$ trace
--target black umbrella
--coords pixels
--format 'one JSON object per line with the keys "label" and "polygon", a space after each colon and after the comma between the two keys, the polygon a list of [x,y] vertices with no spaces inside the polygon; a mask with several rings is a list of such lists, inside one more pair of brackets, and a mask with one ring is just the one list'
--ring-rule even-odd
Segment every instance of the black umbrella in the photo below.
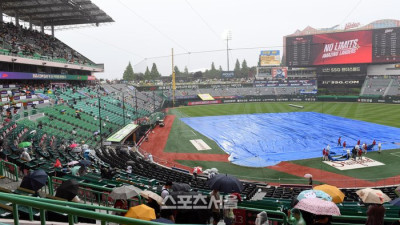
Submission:
{"label": "black umbrella", "polygon": [[173,183],[172,188],[172,189],[174,192],[179,191],[189,192],[191,188],[190,185],[183,183]]}
{"label": "black umbrella", "polygon": [[241,182],[236,178],[232,176],[225,174],[217,174],[208,181],[207,180],[207,185],[212,189],[213,189],[226,193],[232,193],[236,192],[239,193],[243,190],[243,186]]}
{"label": "black umbrella", "polygon": [[69,201],[70,201],[77,195],[79,187],[79,183],[75,180],[73,179],[69,179],[71,180],[64,181],[58,188],[55,196],[61,198],[65,199]]}
{"label": "black umbrella", "polygon": [[46,184],[48,176],[45,171],[40,169],[40,170],[33,171],[33,172],[25,176],[22,181],[20,185],[20,187],[35,191],[37,191],[43,187]]}
{"label": "black umbrella", "polygon": [[84,167],[86,167],[90,165],[91,165],[91,161],[87,160],[83,160],[79,161],[79,164],[77,165],[80,165]]}

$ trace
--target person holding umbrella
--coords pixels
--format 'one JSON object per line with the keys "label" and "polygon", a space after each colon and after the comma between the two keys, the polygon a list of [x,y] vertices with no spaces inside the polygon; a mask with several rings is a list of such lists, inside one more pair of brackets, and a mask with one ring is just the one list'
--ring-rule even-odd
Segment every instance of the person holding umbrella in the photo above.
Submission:
{"label": "person holding umbrella", "polygon": [[69,201],[76,202],[80,202],[80,200],[77,194],[78,194],[79,184],[76,180],[72,179],[69,179],[69,180],[64,181],[57,189],[55,197],[57,197],[65,199]]}
{"label": "person holding umbrella", "polygon": [[211,209],[213,221],[213,225],[217,225],[219,222],[221,218],[220,207],[219,200],[220,202],[220,195],[218,190],[216,189],[212,189],[214,190],[210,193],[211,201],[213,201],[213,203],[211,205]]}

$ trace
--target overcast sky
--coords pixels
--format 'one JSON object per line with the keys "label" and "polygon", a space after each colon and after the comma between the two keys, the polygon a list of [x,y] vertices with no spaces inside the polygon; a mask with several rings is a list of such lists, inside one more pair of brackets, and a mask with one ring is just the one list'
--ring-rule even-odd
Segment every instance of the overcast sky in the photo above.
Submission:
{"label": "overcast sky", "polygon": [[[227,44],[222,38],[223,31],[229,28],[232,32],[232,39],[229,43],[231,49],[242,48],[255,48],[247,50],[230,50],[230,69],[232,69],[237,58],[241,61],[246,58],[249,66],[257,65],[259,51],[269,49],[281,49],[283,36],[291,34],[298,29],[303,29],[309,25],[315,28],[327,28],[338,24],[343,26],[349,22],[359,22],[364,25],[379,19],[400,19],[398,11],[400,4],[400,0],[384,0],[380,1],[372,0],[278,0],[272,1],[262,0],[91,0],[113,18],[116,22],[98,27],[90,27],[60,31],[56,31],[56,37],[60,39],[73,48],[95,62],[105,64],[105,73],[97,73],[96,77],[111,79],[120,78],[129,61],[134,65],[134,72],[143,72],[155,62],[163,76],[169,75],[171,70],[171,57],[150,59],[154,57],[171,55],[171,48],[174,48],[176,54],[201,51],[225,49]],[[226,52],[221,50],[216,52],[197,54],[184,54],[175,58],[175,63],[182,71],[186,65],[189,71],[204,68],[209,68],[212,62],[226,70],[227,66]]]}

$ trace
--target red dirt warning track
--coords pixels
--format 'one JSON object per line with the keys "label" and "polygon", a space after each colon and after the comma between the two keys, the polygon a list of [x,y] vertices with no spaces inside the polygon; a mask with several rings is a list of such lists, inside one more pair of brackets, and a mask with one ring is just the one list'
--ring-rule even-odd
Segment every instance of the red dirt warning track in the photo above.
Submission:
{"label": "red dirt warning track", "polygon": [[142,144],[141,148],[147,152],[150,152],[156,160],[162,158],[161,163],[169,165],[172,163],[177,167],[189,170],[193,169],[192,168],[179,164],[174,160],[180,160],[203,161],[207,161],[228,162],[228,155],[216,154],[210,154],[188,153],[175,153],[163,152],[166,145],[173,123],[175,119],[175,115],[167,115],[164,121],[165,126],[163,128],[157,127],[152,131],[155,131],[149,134],[149,141]]}
{"label": "red dirt warning track", "polygon": [[[169,153],[164,151],[173,123],[175,119],[175,115],[167,115],[164,120],[165,125],[163,128],[157,127],[149,134],[149,141],[142,144],[141,148],[147,152],[151,153],[156,161],[167,166],[174,166],[191,171],[192,168],[179,164],[176,160],[207,161],[228,162],[228,155],[214,154],[183,153]],[[397,185],[400,181],[400,175],[375,182],[368,181],[317,169],[299,165],[288,162],[282,162],[274,166],[267,167],[267,168],[282,172],[303,178],[304,174],[311,173],[314,180],[344,188],[345,187],[366,187],[390,185]]]}

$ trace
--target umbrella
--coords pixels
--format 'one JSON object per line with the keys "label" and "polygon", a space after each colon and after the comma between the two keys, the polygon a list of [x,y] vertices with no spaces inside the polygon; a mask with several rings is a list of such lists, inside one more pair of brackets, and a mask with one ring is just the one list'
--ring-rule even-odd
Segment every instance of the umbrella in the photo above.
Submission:
{"label": "umbrella", "polygon": [[82,167],[86,167],[90,165],[91,165],[91,161],[87,160],[81,160],[80,162],[79,160],[79,165],[84,166]]}
{"label": "umbrella", "polygon": [[67,200],[70,201],[77,195],[79,187],[79,183],[75,180],[74,179],[70,179],[66,181],[65,181],[57,188],[56,197],[62,198]]}
{"label": "umbrella", "polygon": [[225,174],[217,174],[209,180],[207,182],[208,186],[212,189],[215,189],[222,192],[228,193],[232,193],[236,192],[240,193],[243,189],[243,186],[241,182],[236,178],[232,176]]}
{"label": "umbrella", "polygon": [[40,170],[36,170],[29,174],[24,177],[20,185],[20,187],[35,191],[37,191],[42,188],[46,184],[48,176],[44,170],[38,169]]}
{"label": "umbrella", "polygon": [[138,195],[142,190],[132,185],[127,186],[125,185],[126,186],[117,187],[113,189],[109,196],[110,197],[115,200],[119,199],[123,199],[125,200],[129,199]]}
{"label": "umbrella", "polygon": [[73,148],[74,148],[78,146],[79,145],[75,143],[73,144],[72,144],[68,147]]}
{"label": "umbrella", "polygon": [[397,198],[395,199],[391,201],[390,200],[390,204],[394,205],[395,206],[400,206],[400,198]]}
{"label": "umbrella", "polygon": [[195,168],[194,166],[193,173],[198,173],[198,174],[202,172],[202,167],[198,166],[196,167]]}
{"label": "umbrella", "polygon": [[75,165],[79,163],[78,161],[72,161],[67,164],[69,166]]}
{"label": "umbrella", "polygon": [[297,196],[297,200],[299,200],[299,201],[306,198],[319,198],[328,201],[332,201],[332,197],[326,193],[322,191],[318,190],[307,190],[300,192],[301,193]]}
{"label": "umbrella", "polygon": [[169,224],[176,224],[174,222],[168,219],[162,218],[161,216],[161,218],[153,220],[150,221],[155,222]]}
{"label": "umbrella", "polygon": [[382,204],[391,200],[389,197],[380,190],[377,190],[369,188],[365,188],[365,189],[358,190],[356,193],[361,199],[364,203],[378,204]]}
{"label": "umbrella", "polygon": [[159,205],[162,205],[163,201],[163,198],[159,195],[151,191],[145,190],[147,191],[144,191],[140,192],[140,195],[146,199],[151,198],[155,200]]}
{"label": "umbrella", "polygon": [[75,176],[78,176],[78,172],[81,167],[82,166],[74,166],[71,170],[71,174]]}
{"label": "umbrella", "polygon": [[133,207],[131,207],[125,215],[125,217],[135,218],[138,219],[150,221],[151,220],[156,219],[156,217],[154,209],[150,207],[143,204]]}
{"label": "umbrella", "polygon": [[22,142],[18,144],[19,149],[20,148],[24,148],[29,147],[33,144],[30,142]]}
{"label": "umbrella", "polygon": [[322,191],[326,193],[332,197],[332,201],[335,203],[339,203],[343,202],[345,195],[342,191],[335,186],[333,186],[325,184],[323,185],[316,186],[312,189]]}
{"label": "umbrella", "polygon": [[306,174],[305,173],[304,178],[311,178],[314,177],[310,174]]}
{"label": "umbrella", "polygon": [[306,198],[301,200],[296,204],[294,208],[295,208],[309,212],[316,215],[341,215],[338,206],[334,203],[330,201],[326,201],[318,198]]}
{"label": "umbrella", "polygon": [[172,188],[173,191],[183,191],[187,192],[190,191],[191,188],[190,185],[189,185],[185,183],[173,183]]}

